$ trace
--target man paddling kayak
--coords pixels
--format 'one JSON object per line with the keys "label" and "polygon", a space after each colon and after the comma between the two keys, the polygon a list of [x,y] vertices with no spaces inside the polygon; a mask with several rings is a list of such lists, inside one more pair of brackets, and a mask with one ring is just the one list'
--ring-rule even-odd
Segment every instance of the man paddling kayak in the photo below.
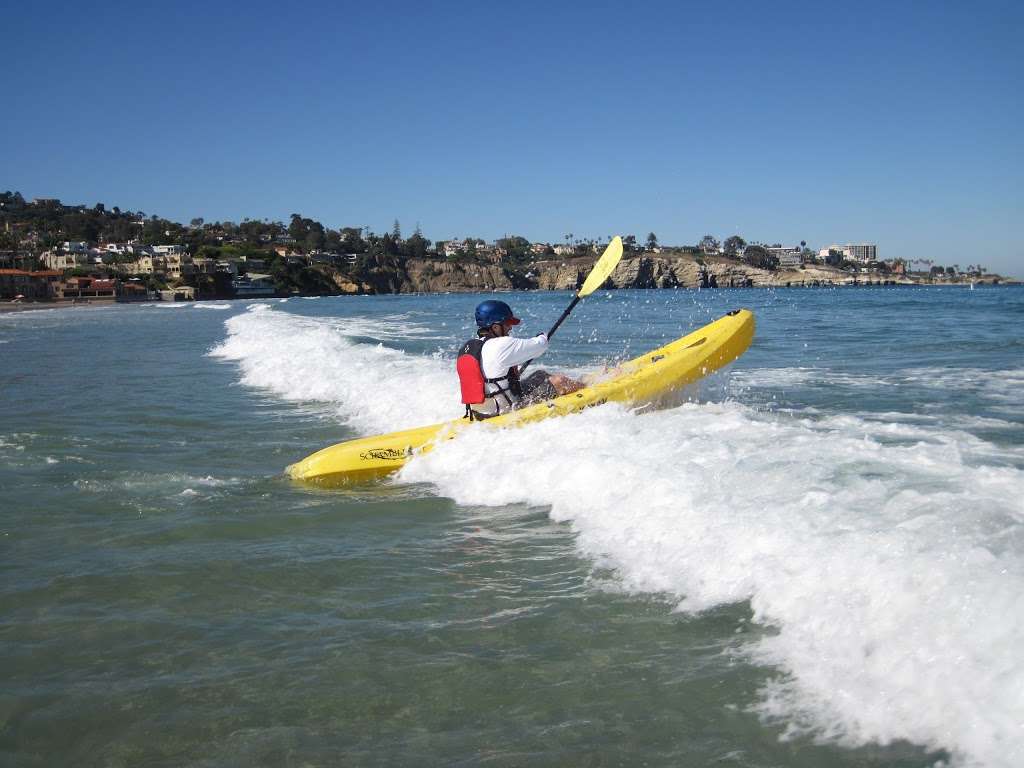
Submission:
{"label": "man paddling kayak", "polygon": [[460,350],[456,366],[467,417],[472,420],[489,418],[523,405],[573,392],[583,387],[582,383],[561,375],[550,375],[545,371],[536,371],[520,381],[519,366],[545,353],[548,346],[547,334],[543,334],[527,339],[514,338],[510,334],[513,327],[521,322],[513,313],[509,305],[503,301],[487,300],[476,306],[475,317],[478,328],[477,337],[466,342]]}

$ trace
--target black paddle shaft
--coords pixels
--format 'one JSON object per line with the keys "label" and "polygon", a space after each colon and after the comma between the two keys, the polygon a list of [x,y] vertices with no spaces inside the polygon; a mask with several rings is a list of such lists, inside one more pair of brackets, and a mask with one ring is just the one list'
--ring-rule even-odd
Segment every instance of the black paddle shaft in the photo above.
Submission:
{"label": "black paddle shaft", "polygon": [[[577,292],[572,301],[552,327],[547,335],[549,341],[556,331],[567,318],[571,312],[579,302],[581,298]],[[532,358],[519,367],[519,372],[520,376],[532,362]]]}

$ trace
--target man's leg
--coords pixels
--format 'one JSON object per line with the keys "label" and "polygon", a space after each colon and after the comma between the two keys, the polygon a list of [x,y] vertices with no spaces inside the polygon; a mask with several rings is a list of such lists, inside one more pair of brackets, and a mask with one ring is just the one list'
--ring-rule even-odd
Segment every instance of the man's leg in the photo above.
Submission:
{"label": "man's leg", "polygon": [[543,370],[536,370],[520,382],[523,394],[521,404],[531,404],[556,397],[559,393],[553,385],[547,372]]}
{"label": "man's leg", "polygon": [[583,384],[563,375],[550,375],[545,371],[539,370],[532,373],[521,382],[523,393],[522,403],[531,404],[576,391],[584,386]]}
{"label": "man's leg", "polygon": [[549,376],[549,382],[559,395],[569,394],[583,388],[584,384],[567,376],[559,374]]}

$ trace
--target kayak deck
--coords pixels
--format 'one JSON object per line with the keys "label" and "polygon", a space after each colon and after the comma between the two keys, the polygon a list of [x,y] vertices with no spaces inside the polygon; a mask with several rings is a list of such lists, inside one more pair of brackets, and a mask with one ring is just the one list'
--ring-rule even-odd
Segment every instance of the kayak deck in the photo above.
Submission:
{"label": "kayak deck", "polygon": [[462,429],[492,429],[519,425],[568,414],[608,402],[648,403],[697,380],[730,363],[746,351],[753,338],[755,327],[754,315],[748,310],[736,310],[662,347],[618,365],[605,379],[591,384],[578,391],[485,420],[471,422],[464,418],[387,434],[355,439],[327,447],[288,467],[286,471],[292,479],[332,485],[343,485],[381,478],[398,470],[414,455],[429,451],[439,440],[455,438]]}

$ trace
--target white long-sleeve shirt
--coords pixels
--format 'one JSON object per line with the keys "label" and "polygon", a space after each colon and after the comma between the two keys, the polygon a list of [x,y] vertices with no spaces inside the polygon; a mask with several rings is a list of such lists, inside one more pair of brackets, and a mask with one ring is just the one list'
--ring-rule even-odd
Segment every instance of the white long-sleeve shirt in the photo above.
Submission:
{"label": "white long-sleeve shirt", "polygon": [[[504,377],[510,367],[520,365],[543,354],[548,349],[548,341],[545,333],[530,338],[522,339],[509,336],[491,338],[484,343],[481,350],[482,371],[486,379],[499,378]],[[485,413],[493,413],[499,410],[504,411],[509,408],[503,397],[498,398],[499,402],[495,403],[491,395],[499,391],[498,386],[492,383],[486,383],[485,388],[488,398],[479,410]]]}

